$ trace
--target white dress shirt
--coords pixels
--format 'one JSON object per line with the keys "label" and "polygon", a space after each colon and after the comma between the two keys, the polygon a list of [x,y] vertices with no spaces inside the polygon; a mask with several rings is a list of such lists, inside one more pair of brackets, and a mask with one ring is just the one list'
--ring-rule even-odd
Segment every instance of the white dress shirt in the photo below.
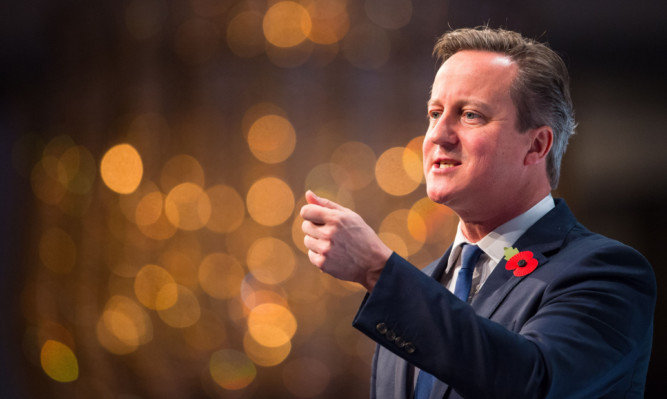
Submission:
{"label": "white dress shirt", "polygon": [[[505,247],[512,247],[517,240],[536,222],[556,206],[550,193],[530,209],[500,226],[475,243],[483,251],[474,270],[471,292],[471,297],[477,293],[493,270],[505,255]],[[443,277],[451,275],[451,279],[442,283],[453,293],[461,263],[460,255],[462,243],[469,243],[462,233],[460,221],[446,268]],[[454,268],[453,274],[450,272]]]}

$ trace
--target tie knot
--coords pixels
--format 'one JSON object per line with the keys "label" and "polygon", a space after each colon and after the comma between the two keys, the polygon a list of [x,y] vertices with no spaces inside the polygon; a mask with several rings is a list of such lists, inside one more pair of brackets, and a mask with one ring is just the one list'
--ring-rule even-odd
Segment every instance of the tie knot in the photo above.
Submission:
{"label": "tie knot", "polygon": [[481,250],[478,246],[471,244],[463,244],[461,254],[461,258],[462,260],[461,265],[462,269],[474,269],[478,259],[481,254]]}

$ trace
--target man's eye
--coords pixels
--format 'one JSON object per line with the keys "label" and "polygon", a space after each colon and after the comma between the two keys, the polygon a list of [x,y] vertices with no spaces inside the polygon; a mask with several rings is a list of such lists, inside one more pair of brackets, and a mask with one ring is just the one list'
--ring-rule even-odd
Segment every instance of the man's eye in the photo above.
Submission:
{"label": "man's eye", "polygon": [[432,119],[437,119],[441,116],[441,112],[437,111],[432,111],[429,113],[429,117]]}
{"label": "man's eye", "polygon": [[467,111],[463,113],[463,116],[468,120],[472,120],[480,118],[480,115],[477,114],[473,112]]}

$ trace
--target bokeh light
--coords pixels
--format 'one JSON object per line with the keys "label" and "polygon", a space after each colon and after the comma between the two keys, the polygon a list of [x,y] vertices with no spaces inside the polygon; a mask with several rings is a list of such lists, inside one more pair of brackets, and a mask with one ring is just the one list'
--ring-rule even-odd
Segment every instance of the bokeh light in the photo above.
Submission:
{"label": "bokeh light", "polygon": [[203,227],[208,223],[211,213],[211,205],[210,200],[206,192],[199,186],[193,183],[183,183],[176,186],[170,191],[165,200],[164,210],[168,220],[175,226],[184,230],[197,230]]}
{"label": "bokeh light", "polygon": [[287,308],[278,304],[270,303],[263,303],[253,308],[248,317],[248,330],[253,339],[263,346],[272,347],[279,347],[284,345],[290,341],[296,332],[297,324],[295,317]]}
{"label": "bokeh light", "polygon": [[237,390],[242,389],[252,383],[256,376],[257,371],[251,360],[244,354],[239,351],[228,349],[223,349],[212,354],[210,358],[209,365],[210,374],[215,382],[221,387],[228,390]]}
{"label": "bokeh light", "polygon": [[228,23],[226,34],[227,43],[232,52],[238,56],[246,58],[257,56],[263,52],[265,48],[265,40],[263,34],[262,27],[263,17],[261,13],[254,11],[245,11],[238,14]]}
{"label": "bokeh light", "polygon": [[[416,167],[421,172],[422,169],[420,157],[410,150],[407,150],[403,147],[394,147],[385,151],[378,159],[375,168],[375,175],[379,186],[386,192],[391,195],[400,196],[406,195],[414,191],[419,185],[421,180],[416,179]],[[408,160],[407,164],[405,161],[406,157]]]}
{"label": "bokeh light", "polygon": [[[183,328],[191,326],[199,320],[201,313],[201,309],[199,301],[194,293],[186,287],[181,285],[177,285],[176,302],[171,306],[158,309],[159,317],[169,326],[177,328]],[[162,290],[159,295],[164,295]]]}
{"label": "bokeh light", "polygon": [[290,1],[280,1],[271,6],[266,13],[263,20],[263,28],[264,34],[268,42],[278,47],[292,47],[297,45],[304,41],[310,33],[312,27],[312,23],[309,12],[303,6],[296,2]]}
{"label": "bokeh light", "polygon": [[121,194],[128,194],[133,192],[140,184],[143,174],[143,166],[141,157],[134,147],[128,144],[119,144],[108,150],[102,159],[100,167],[101,176],[106,185],[112,190]]}
{"label": "bokeh light", "polygon": [[333,44],[342,40],[347,33],[350,25],[349,16],[347,9],[347,0],[312,0],[305,3],[307,9],[312,21],[312,28],[308,36],[311,41],[320,44]]}
{"label": "bokeh light", "polygon": [[279,284],[284,281],[291,275],[294,270],[296,262],[294,253],[290,246],[281,240],[273,237],[262,237],[255,241],[251,246],[248,252],[247,261],[248,268],[255,278],[261,282],[267,284]]}
{"label": "bokeh light", "polygon": [[[425,240],[425,236],[414,234],[413,236],[412,231],[418,231],[418,229],[413,227],[411,231],[409,222],[410,211],[406,209],[398,209],[387,215],[380,225],[379,232],[381,233],[391,233],[396,235],[404,242],[407,249],[407,254],[412,255],[421,249]],[[419,221],[415,221],[414,225]]]}
{"label": "bokeh light", "polygon": [[197,159],[190,155],[184,154],[179,154],[171,158],[165,162],[162,168],[160,178],[160,186],[163,192],[169,192],[176,186],[183,183],[191,183],[204,188],[205,182],[205,175],[203,167]]}
{"label": "bokeh light", "polygon": [[212,231],[219,233],[228,233],[233,231],[240,227],[245,216],[245,204],[242,198],[239,194],[233,187],[225,185],[216,185],[206,190],[211,206],[211,214],[206,227]]}
{"label": "bokeh light", "polygon": [[266,163],[273,164],[282,162],[292,154],[296,143],[296,135],[293,126],[288,120],[281,116],[277,115],[266,115],[257,119],[252,125],[249,130],[247,139],[250,149],[257,159]]}
{"label": "bokeh light", "polygon": [[376,161],[376,157],[373,151],[368,145],[358,142],[347,142],[338,147],[333,153],[331,157],[331,174],[335,181],[339,186],[348,190],[358,190],[367,186],[375,178],[374,169]]}
{"label": "bokeh light", "polygon": [[164,310],[174,305],[178,298],[178,287],[174,279],[168,271],[157,265],[150,264],[143,267],[138,273],[134,282],[134,289],[137,299],[145,306],[150,309],[157,310]]}
{"label": "bokeh light", "polygon": [[230,255],[222,253],[213,253],[206,256],[199,267],[198,278],[202,288],[206,293],[212,297],[222,299],[231,298],[237,296],[240,292],[242,282],[245,275],[245,272],[240,262],[234,257]]}
{"label": "bokeh light", "polygon": [[48,340],[43,345],[40,358],[42,367],[45,373],[54,380],[60,382],[71,382],[77,380],[79,375],[79,368],[76,356],[72,350],[67,346],[60,342],[52,340]]}
{"label": "bokeh light", "polygon": [[252,185],[248,192],[246,201],[249,214],[257,223],[267,226],[276,226],[281,224],[287,220],[291,215],[294,207],[294,195],[291,189],[283,180],[273,177],[267,177],[259,180]]}
{"label": "bokeh light", "polygon": [[291,340],[282,345],[274,347],[270,347],[262,345],[255,340],[249,332],[246,332],[243,339],[243,347],[246,354],[257,366],[270,367],[275,366],[283,362],[287,358],[291,351],[292,347]]}

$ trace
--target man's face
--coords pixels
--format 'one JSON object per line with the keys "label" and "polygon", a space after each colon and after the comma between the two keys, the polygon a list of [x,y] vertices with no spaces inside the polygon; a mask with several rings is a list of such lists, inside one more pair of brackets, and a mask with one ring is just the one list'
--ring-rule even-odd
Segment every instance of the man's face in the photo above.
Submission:
{"label": "man's face", "polygon": [[428,195],[433,201],[450,206],[455,212],[488,208],[492,208],[495,203],[510,200],[516,195],[514,191],[520,188],[525,171],[524,158],[530,146],[530,137],[517,131],[517,110],[510,96],[510,86],[518,70],[516,64],[503,54],[481,51],[461,51],[449,58],[440,68],[435,78],[428,106],[429,125],[423,145],[424,165]]}

